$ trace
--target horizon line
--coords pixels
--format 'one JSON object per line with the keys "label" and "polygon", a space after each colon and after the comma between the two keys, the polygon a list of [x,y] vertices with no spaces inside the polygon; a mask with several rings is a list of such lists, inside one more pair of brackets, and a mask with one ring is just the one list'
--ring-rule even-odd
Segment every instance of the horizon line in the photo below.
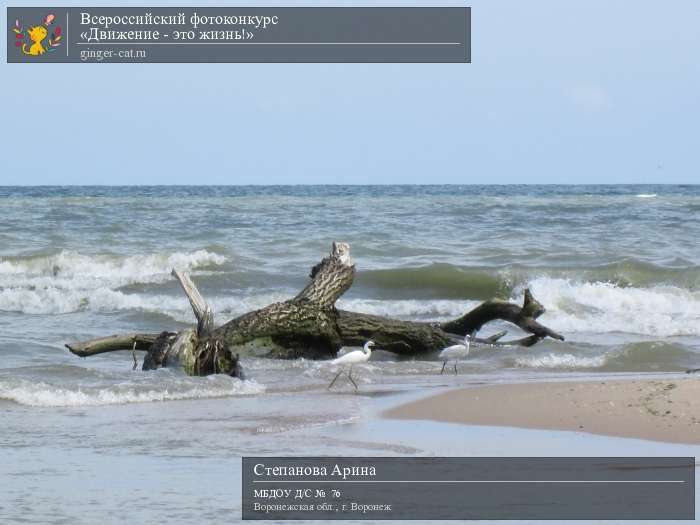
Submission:
{"label": "horizon line", "polygon": [[110,184],[106,183],[92,184],[2,184],[0,188],[49,188],[72,187],[262,187],[307,187],[311,186],[332,187],[383,187],[406,186],[426,187],[445,186],[700,186],[700,183],[672,183],[667,182],[657,183],[653,182],[635,183],[558,183],[549,182],[545,183],[363,183],[294,183],[272,184],[164,184]]}

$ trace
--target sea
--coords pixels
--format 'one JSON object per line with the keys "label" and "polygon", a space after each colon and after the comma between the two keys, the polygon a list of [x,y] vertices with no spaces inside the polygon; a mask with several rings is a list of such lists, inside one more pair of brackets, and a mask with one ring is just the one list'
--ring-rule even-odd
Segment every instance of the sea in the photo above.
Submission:
{"label": "sea", "polygon": [[[677,374],[700,364],[700,186],[648,185],[587,185],[316,186],[0,187],[0,450],[3,456],[0,519],[49,523],[150,522],[234,522],[240,519],[240,455],[431,455],[445,452],[425,439],[376,427],[378,410],[392,401],[455,386],[502,382]],[[565,336],[565,341],[544,340],[531,348],[476,346],[454,373],[441,375],[437,353],[401,359],[380,349],[353,371],[359,390],[342,378],[328,391],[327,387],[339,369],[325,361],[242,357],[245,381],[225,376],[188,377],[179,369],[133,370],[132,352],[115,352],[82,359],[68,352],[65,343],[120,333],[179,330],[195,324],[189,303],[170,273],[173,268],[188,272],[213,308],[217,324],[297,293],[307,281],[310,268],[329,252],[333,240],[348,242],[357,270],[354,286],[336,304],[340,308],[409,320],[440,321],[456,318],[490,297],[521,303],[526,288],[547,308],[539,321]],[[454,444],[449,450],[453,455],[494,453],[490,438],[463,449]],[[517,327],[496,321],[482,329],[480,336],[508,329],[504,342],[524,335]]]}

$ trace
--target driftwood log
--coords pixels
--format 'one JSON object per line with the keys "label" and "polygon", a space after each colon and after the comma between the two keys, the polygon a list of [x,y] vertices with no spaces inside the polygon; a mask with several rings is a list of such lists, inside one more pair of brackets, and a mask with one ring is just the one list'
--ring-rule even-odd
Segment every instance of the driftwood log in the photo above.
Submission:
{"label": "driftwood log", "polygon": [[[191,375],[204,375],[220,373],[241,377],[240,354],[280,358],[331,358],[343,346],[357,346],[372,338],[379,348],[405,356],[415,356],[442,349],[469,334],[480,344],[530,346],[546,337],[563,340],[563,336],[540,324],[537,319],[546,310],[526,289],[522,306],[495,299],[487,301],[457,319],[443,323],[405,321],[336,309],[335,302],[353,283],[355,271],[348,243],[333,243],[331,253],[312,268],[309,283],[296,297],[239,316],[216,329],[212,311],[188,275],[173,269],[173,275],[180,283],[191,304],[198,326],[178,332],[165,331],[159,334],[137,334],[117,335],[65,345],[71,352],[82,357],[120,350],[146,350],[142,368],[148,370],[166,366],[180,365]],[[501,332],[485,339],[475,338],[476,334],[485,324],[498,319],[513,323],[531,336],[503,343],[499,340],[507,333]]]}

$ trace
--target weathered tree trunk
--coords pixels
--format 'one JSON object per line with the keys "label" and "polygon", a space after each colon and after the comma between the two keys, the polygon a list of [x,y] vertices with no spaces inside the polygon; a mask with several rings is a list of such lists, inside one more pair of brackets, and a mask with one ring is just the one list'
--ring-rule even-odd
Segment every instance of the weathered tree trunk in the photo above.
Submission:
{"label": "weathered tree trunk", "polygon": [[214,321],[212,309],[206,302],[188,275],[173,269],[172,274],[180,283],[189,300],[197,321],[197,328],[184,330],[176,334],[165,332],[161,333],[147,352],[143,365],[144,370],[155,369],[164,366],[181,365],[189,375],[206,375],[220,373],[241,377],[242,373],[238,361],[240,356],[234,355],[224,340],[214,332]]}
{"label": "weathered tree trunk", "polygon": [[172,270],[188,297],[197,321],[197,327],[176,333],[122,335],[66,345],[70,351],[82,357],[118,350],[146,350],[143,369],[147,370],[179,363],[192,375],[219,373],[241,376],[238,354],[285,358],[305,357],[310,358],[333,357],[341,346],[362,345],[368,339],[374,340],[379,348],[403,355],[414,356],[441,349],[467,334],[474,336],[488,322],[499,319],[510,322],[533,335],[514,341],[499,343],[505,331],[485,339],[475,338],[476,343],[499,345],[504,344],[529,346],[546,337],[564,340],[562,336],[535,321],[546,310],[526,289],[523,306],[495,299],[486,302],[455,320],[443,323],[402,321],[373,315],[337,310],[335,302],[353,284],[355,269],[347,243],[333,243],[331,254],[312,268],[309,283],[295,298],[241,315],[218,328],[214,327],[212,311],[188,275]]}

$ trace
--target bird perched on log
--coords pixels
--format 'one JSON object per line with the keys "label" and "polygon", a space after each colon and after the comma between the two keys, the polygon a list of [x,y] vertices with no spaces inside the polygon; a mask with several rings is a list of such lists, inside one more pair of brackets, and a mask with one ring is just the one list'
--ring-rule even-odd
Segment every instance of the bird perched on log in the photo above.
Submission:
{"label": "bird perched on log", "polygon": [[376,345],[373,341],[369,340],[364,345],[362,350],[356,350],[345,354],[331,361],[331,364],[338,365],[349,365],[349,369],[341,369],[330,384],[329,383],[328,390],[332,387],[341,374],[346,373],[350,381],[354,386],[357,391],[358,387],[352,376],[352,368],[355,364],[367,362],[371,356],[371,348]]}
{"label": "bird perched on log", "polygon": [[464,338],[464,343],[450,346],[445,348],[440,352],[439,357],[443,362],[441,373],[441,375],[443,374],[446,366],[449,361],[454,361],[454,371],[457,375],[457,363],[458,361],[467,357],[470,349],[470,341],[471,337],[468,333]]}

